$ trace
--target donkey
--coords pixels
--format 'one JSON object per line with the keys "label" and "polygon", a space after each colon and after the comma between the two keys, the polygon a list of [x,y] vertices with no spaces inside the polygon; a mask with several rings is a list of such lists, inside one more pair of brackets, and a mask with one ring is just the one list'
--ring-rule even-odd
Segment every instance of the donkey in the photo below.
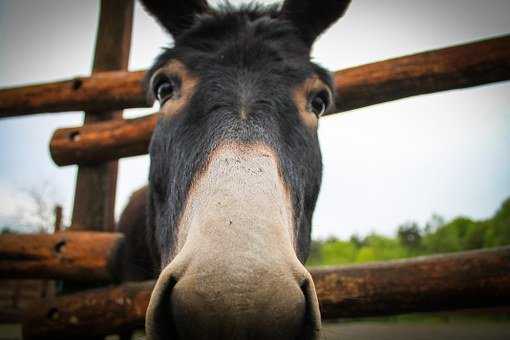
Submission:
{"label": "donkey", "polygon": [[143,0],[143,5],[174,38],[174,46],[163,51],[147,74],[146,86],[150,99],[159,101],[161,114],[150,144],[149,186],[134,194],[119,222],[119,229],[127,235],[123,251],[123,279],[130,280],[157,279],[146,315],[146,332],[150,339],[313,339],[319,338],[321,323],[318,301],[311,276],[304,266],[310,247],[312,216],[321,184],[322,162],[317,133],[318,117],[334,108],[334,87],[329,72],[311,61],[310,53],[314,40],[344,13],[351,0],[285,0],[282,6],[249,4],[235,7],[227,2],[217,8],[209,7],[206,0]]}

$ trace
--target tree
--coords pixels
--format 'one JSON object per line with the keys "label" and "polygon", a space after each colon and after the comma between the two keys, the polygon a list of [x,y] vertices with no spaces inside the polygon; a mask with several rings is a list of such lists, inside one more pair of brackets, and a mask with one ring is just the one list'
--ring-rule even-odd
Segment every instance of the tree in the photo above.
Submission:
{"label": "tree", "polygon": [[54,219],[54,208],[56,205],[54,188],[47,183],[43,183],[38,186],[19,190],[13,192],[13,208],[6,214],[1,217],[2,230],[7,230],[4,232],[15,232],[28,233],[32,232],[41,233],[49,232],[53,231]]}
{"label": "tree", "polygon": [[458,217],[453,220],[441,226],[434,231],[428,234],[424,238],[424,247],[428,253],[444,253],[465,250],[465,238],[469,230],[474,222],[468,218],[464,217]]}
{"label": "tree", "polygon": [[464,249],[468,250],[469,249],[476,249],[483,248],[486,240],[488,231],[490,226],[488,222],[473,222],[469,227],[465,235],[464,240]]}
{"label": "tree", "polygon": [[484,245],[487,247],[501,246],[510,244],[510,198],[507,198],[492,218],[486,221],[487,225],[487,233]]}
{"label": "tree", "polygon": [[365,239],[361,238],[358,234],[355,234],[350,237],[350,242],[358,248],[360,248],[364,246],[366,244]]}
{"label": "tree", "polygon": [[424,232],[427,234],[433,232],[445,224],[445,221],[443,217],[439,215],[434,213],[426,224],[424,228]]}
{"label": "tree", "polygon": [[465,217],[459,217],[447,222],[440,215],[433,215],[422,230],[416,222],[408,222],[398,226],[397,237],[387,237],[373,233],[363,238],[356,234],[352,235],[348,241],[343,241],[331,236],[325,241],[312,241],[310,258],[307,264],[312,265],[336,265],[388,260],[430,254],[451,252],[510,244],[510,198],[507,198],[491,219],[475,221]]}
{"label": "tree", "polygon": [[416,249],[420,247],[422,238],[421,232],[420,228],[417,223],[413,222],[408,222],[399,226],[397,234],[399,240],[402,245],[410,249]]}
{"label": "tree", "polygon": [[312,240],[311,243],[310,251],[308,261],[307,259],[307,264],[310,265],[318,265],[322,263],[323,261],[322,250],[322,242],[318,240]]}

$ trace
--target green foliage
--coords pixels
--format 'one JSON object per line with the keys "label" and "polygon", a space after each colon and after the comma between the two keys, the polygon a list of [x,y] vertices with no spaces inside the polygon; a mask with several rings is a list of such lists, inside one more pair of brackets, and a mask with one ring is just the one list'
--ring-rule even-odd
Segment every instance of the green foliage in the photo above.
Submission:
{"label": "green foliage", "polygon": [[424,237],[423,244],[428,253],[440,253],[460,251],[465,249],[466,236],[469,230],[475,228],[475,223],[469,219],[464,217],[459,217],[429,233]]}
{"label": "green foliage", "polygon": [[308,262],[309,265],[330,265],[345,264],[355,262],[357,250],[356,245],[350,242],[331,239],[324,242],[316,241],[312,241],[312,250],[315,244],[316,251],[312,253]]}
{"label": "green foliage", "polygon": [[373,234],[363,238],[357,235],[352,235],[349,241],[345,241],[332,238],[325,241],[312,241],[311,256],[306,265],[313,266],[322,266],[390,260],[437,253],[444,253],[506,245],[510,245],[510,197],[501,206],[492,218],[480,221],[475,221],[465,217],[458,217],[448,222],[436,214],[431,219],[422,229],[417,223],[409,222],[398,227],[397,234],[394,238]]}
{"label": "green foliage", "polygon": [[397,239],[390,238],[382,236],[376,234],[372,234],[365,238],[365,246],[360,248],[356,258],[355,262],[360,263],[376,261],[381,260],[388,260],[401,258],[408,257],[408,252],[400,243]]}
{"label": "green foliage", "polygon": [[464,249],[477,249],[485,247],[485,241],[487,233],[490,228],[490,224],[485,222],[476,222],[471,224],[465,235],[464,240]]}
{"label": "green foliage", "polygon": [[399,240],[402,245],[408,248],[413,248],[418,249],[421,245],[422,238],[421,231],[419,225],[413,222],[409,222],[398,227],[397,235]]}
{"label": "green foliage", "polygon": [[0,235],[17,234],[17,231],[9,227],[0,227]]}
{"label": "green foliage", "polygon": [[487,228],[486,238],[484,240],[484,246],[488,247],[499,246],[510,244],[510,198],[508,198],[502,205],[493,218],[491,219],[486,228]]}

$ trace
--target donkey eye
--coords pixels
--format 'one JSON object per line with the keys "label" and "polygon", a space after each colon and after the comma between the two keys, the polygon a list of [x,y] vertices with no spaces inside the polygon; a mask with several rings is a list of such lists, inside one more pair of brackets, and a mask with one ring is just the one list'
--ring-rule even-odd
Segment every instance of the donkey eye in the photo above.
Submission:
{"label": "donkey eye", "polygon": [[319,117],[325,113],[329,105],[329,96],[327,92],[325,91],[321,91],[313,97],[311,102],[310,104],[310,108],[313,113]]}
{"label": "donkey eye", "polygon": [[161,105],[165,102],[172,97],[173,97],[175,89],[175,83],[168,79],[165,79],[158,83],[158,84],[155,88],[155,96]]}

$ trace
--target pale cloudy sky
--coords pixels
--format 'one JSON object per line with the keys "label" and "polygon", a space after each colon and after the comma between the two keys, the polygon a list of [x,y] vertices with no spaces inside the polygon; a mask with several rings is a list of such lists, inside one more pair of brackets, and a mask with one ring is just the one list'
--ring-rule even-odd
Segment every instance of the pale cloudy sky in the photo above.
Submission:
{"label": "pale cloudy sky", "polygon": [[[404,99],[325,118],[320,123],[320,135],[325,169],[322,189],[314,220],[314,237],[362,235],[375,231],[390,235],[400,223],[413,219],[423,224],[434,212],[449,218],[459,215],[481,218],[489,217],[504,199],[510,195],[510,82]],[[355,0],[345,17],[336,24],[316,43],[313,54],[315,61],[332,70],[471,41],[510,33],[510,0],[455,0],[433,1],[407,0]],[[0,0],[0,87],[51,81],[90,73],[98,13],[98,1],[20,0]],[[7,222],[29,205],[24,190],[41,187],[44,182],[55,192],[55,200],[63,204],[68,217],[71,211],[76,171],[74,166],[59,168],[53,164],[48,151],[48,142],[55,128],[81,124],[82,115],[78,113],[61,113],[0,120],[0,224]],[[130,65],[131,70],[147,68],[161,47],[169,44],[170,40],[137,3],[135,16]],[[131,192],[146,183],[148,164],[147,155],[121,160],[116,209],[118,215]],[[125,117],[133,117],[151,110],[126,110]]]}

